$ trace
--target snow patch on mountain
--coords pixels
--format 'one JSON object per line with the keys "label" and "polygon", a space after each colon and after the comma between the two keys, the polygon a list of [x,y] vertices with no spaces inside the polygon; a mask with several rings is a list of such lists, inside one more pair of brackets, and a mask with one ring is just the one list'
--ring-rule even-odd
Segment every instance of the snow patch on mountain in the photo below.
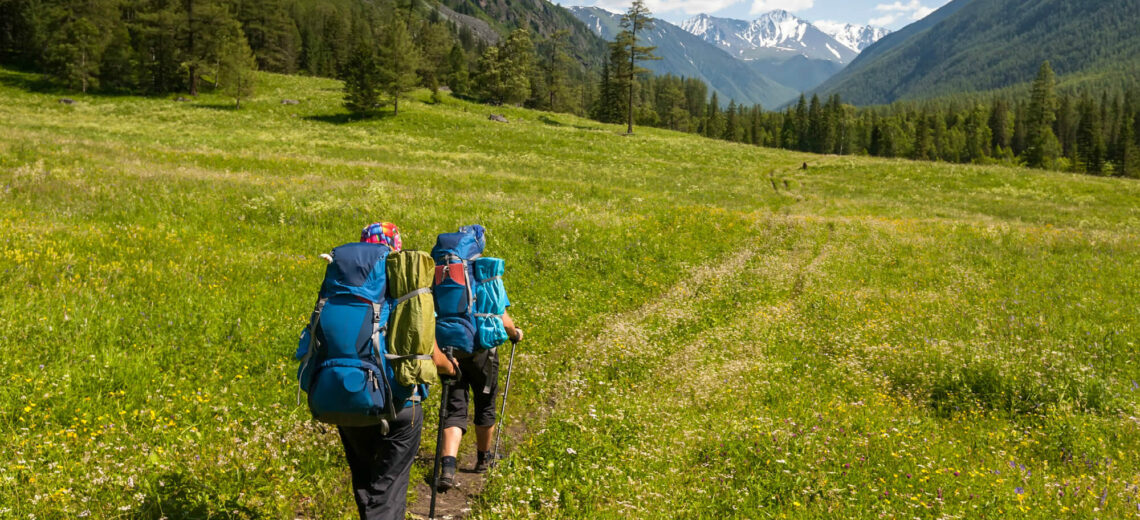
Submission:
{"label": "snow patch on mountain", "polygon": [[720,47],[739,59],[785,59],[798,54],[813,59],[824,59],[844,64],[852,60],[861,50],[886,34],[886,30],[881,28],[824,22],[828,31],[785,10],[776,10],[764,14],[751,22],[717,17],[701,14],[684,21],[681,25],[682,29]]}
{"label": "snow patch on mountain", "polygon": [[890,30],[869,25],[859,25],[823,20],[811,22],[823,32],[831,36],[841,44],[855,51],[859,52],[888,34]]}

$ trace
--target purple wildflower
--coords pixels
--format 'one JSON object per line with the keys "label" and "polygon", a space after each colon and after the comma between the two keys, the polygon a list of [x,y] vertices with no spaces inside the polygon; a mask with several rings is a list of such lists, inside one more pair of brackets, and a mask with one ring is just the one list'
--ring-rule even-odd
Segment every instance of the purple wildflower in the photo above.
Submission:
{"label": "purple wildflower", "polygon": [[1018,495],[1022,495],[1024,493],[1024,489],[1021,487],[1016,487],[1015,489],[1015,493]]}

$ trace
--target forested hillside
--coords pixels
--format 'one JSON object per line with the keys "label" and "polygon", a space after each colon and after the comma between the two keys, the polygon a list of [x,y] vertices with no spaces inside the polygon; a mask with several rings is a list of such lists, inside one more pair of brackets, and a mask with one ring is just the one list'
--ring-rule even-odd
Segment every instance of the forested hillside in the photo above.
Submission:
{"label": "forested hillside", "polygon": [[[393,19],[401,19],[416,47],[405,61],[415,61],[423,85],[466,83],[482,52],[512,29],[527,28],[541,43],[562,30],[562,45],[568,57],[565,78],[578,96],[589,96],[590,71],[598,67],[605,56],[605,44],[565,10],[542,0],[487,14],[464,3],[453,3],[458,13],[431,1],[291,0],[96,0],[80,3],[58,1],[6,0],[0,3],[0,64],[42,71],[60,83],[72,89],[153,94],[180,92],[195,94],[203,84],[220,85],[219,76],[227,62],[237,61],[264,71],[342,78],[354,48],[364,46],[379,56],[385,34]],[[577,99],[573,105],[580,113],[590,102]]]}
{"label": "forested hillside", "polygon": [[921,99],[965,92],[988,91],[1031,81],[1041,61],[1049,60],[1063,82],[1074,82],[1091,89],[1120,88],[1136,81],[1140,65],[1140,3],[1133,0],[970,0],[959,0],[934,13],[931,20],[920,22],[872,46],[845,71],[823,85],[817,91],[824,96],[837,93],[856,105],[882,104],[905,99]]}

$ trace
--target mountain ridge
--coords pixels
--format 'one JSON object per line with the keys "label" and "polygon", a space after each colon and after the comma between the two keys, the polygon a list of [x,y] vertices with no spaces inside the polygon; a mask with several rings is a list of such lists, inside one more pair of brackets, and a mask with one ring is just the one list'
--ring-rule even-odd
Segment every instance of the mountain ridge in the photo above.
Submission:
{"label": "mountain ridge", "polygon": [[766,59],[787,59],[796,55],[846,64],[854,60],[861,50],[888,33],[886,29],[870,26],[824,22],[826,30],[785,10],[775,10],[764,14],[751,21],[718,17],[706,14],[698,14],[682,22],[679,27],[721,48],[736,58],[745,60]]}
{"label": "mountain ridge", "polygon": [[[734,58],[719,48],[706,42],[676,26],[660,19],[655,19],[653,29],[639,36],[641,44],[655,46],[659,49],[654,53],[663,59],[643,62],[639,64],[657,74],[670,74],[702,80],[725,101],[734,100],[739,103],[754,104],[771,107],[781,105],[799,94],[800,90],[789,87],[769,78],[748,63]],[[621,15],[596,7],[575,6],[568,9],[602,39],[612,41],[620,29],[618,24]]]}
{"label": "mountain ridge", "polygon": [[1067,77],[1089,76],[1089,87],[1112,82],[1136,83],[1135,77],[1130,79],[1120,70],[1140,70],[1140,36],[1134,28],[1140,26],[1140,3],[1130,0],[1073,1],[1069,0],[1037,0],[1030,5],[1018,0],[954,0],[934,13],[869,47],[844,70],[818,87],[815,92],[825,95],[840,93],[844,100],[859,105],[884,104],[899,100],[925,99],[946,95],[994,90],[1026,83],[1032,80],[1043,61],[1050,61],[1060,80],[1065,81]]}

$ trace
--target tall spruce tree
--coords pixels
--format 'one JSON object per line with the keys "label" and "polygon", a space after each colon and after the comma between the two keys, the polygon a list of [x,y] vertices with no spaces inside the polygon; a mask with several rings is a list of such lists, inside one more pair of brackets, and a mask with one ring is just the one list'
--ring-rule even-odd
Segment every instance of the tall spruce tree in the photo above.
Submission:
{"label": "tall spruce tree", "polygon": [[1088,173],[1099,174],[1103,172],[1105,163],[1106,147],[1101,119],[1102,115],[1093,98],[1086,93],[1081,99],[1078,107],[1079,121],[1077,128],[1076,155],[1082,170]]}
{"label": "tall spruce tree", "polygon": [[638,46],[638,33],[645,30],[651,30],[654,26],[650,11],[643,0],[634,0],[631,6],[621,18],[620,24],[623,29],[618,35],[613,45],[623,47],[626,51],[629,62],[629,67],[623,67],[619,74],[622,81],[626,84],[628,91],[626,116],[627,126],[627,133],[633,134],[633,112],[635,79],[638,74],[647,73],[648,70],[637,66],[638,61],[655,60],[661,59],[652,54],[656,46]]}
{"label": "tall spruce tree", "polygon": [[1044,61],[1041,66],[1037,77],[1032,86],[1031,96],[1026,119],[1027,135],[1026,159],[1029,166],[1037,168],[1049,167],[1059,154],[1059,143],[1053,131],[1053,124],[1056,119],[1057,102],[1055,92],[1055,77],[1048,61]]}
{"label": "tall spruce tree", "polygon": [[354,47],[347,64],[344,76],[344,105],[352,113],[361,116],[368,115],[374,111],[380,100],[380,89],[379,68],[373,47],[366,42],[360,41]]}

